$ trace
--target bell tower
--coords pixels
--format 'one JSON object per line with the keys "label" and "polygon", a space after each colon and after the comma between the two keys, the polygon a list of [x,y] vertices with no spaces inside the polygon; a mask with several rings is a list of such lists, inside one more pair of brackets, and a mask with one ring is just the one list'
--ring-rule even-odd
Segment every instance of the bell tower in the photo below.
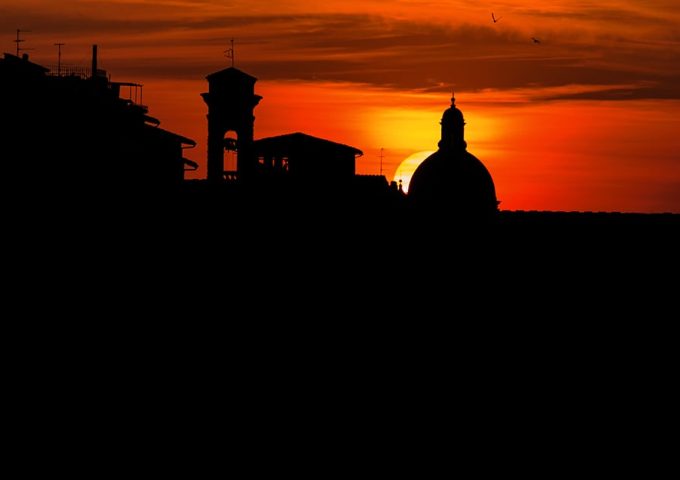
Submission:
{"label": "bell tower", "polygon": [[[220,182],[224,180],[224,154],[225,148],[235,149],[237,157],[237,178],[241,181],[250,179],[256,171],[256,159],[254,149],[254,109],[263,97],[253,93],[257,79],[233,67],[225,69],[208,75],[209,91],[201,95],[208,106],[208,128],[207,177],[209,182]],[[237,138],[235,144],[229,139],[225,140],[225,134],[230,131],[236,132]]]}

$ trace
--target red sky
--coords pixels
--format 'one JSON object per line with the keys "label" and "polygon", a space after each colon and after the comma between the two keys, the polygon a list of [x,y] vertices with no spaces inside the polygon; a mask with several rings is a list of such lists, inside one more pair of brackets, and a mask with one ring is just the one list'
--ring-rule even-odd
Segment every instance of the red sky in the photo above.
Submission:
{"label": "red sky", "polygon": [[[198,140],[200,146],[186,155],[202,164],[198,176],[205,176],[206,108],[199,95],[207,88],[204,76],[229,65],[223,53],[232,37],[236,38],[236,66],[260,79],[256,91],[265,97],[256,110],[256,138],[300,131],[356,146],[366,153],[358,161],[359,173],[379,173],[379,148],[385,148],[384,173],[391,179],[399,163],[411,154],[436,149],[441,112],[448,107],[451,87],[456,89],[457,103],[466,116],[468,149],[486,164],[495,180],[502,209],[680,212],[680,11],[676,0],[579,0],[471,2],[460,0],[323,1],[129,0],[24,0],[17,2],[0,1],[0,44],[13,53],[16,28],[26,29],[24,45],[36,63],[56,64],[56,42],[64,42],[63,63],[88,65],[91,43],[100,45],[100,64],[117,80],[144,83],[144,102],[164,127]],[[490,12],[502,19],[494,25]]]}

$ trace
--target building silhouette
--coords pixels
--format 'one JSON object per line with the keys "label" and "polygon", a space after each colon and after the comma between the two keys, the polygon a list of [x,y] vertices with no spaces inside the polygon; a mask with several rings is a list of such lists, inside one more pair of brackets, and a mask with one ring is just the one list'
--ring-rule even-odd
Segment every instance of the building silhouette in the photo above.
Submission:
{"label": "building silhouette", "polygon": [[356,157],[362,155],[362,151],[356,148],[298,132],[296,133],[261,139],[254,142],[258,160],[258,170],[261,175],[285,176],[299,183],[313,183],[320,178],[325,179],[330,184],[350,185],[355,176],[356,164]]}
{"label": "building silhouette", "polygon": [[62,196],[86,190],[96,194],[119,195],[175,190],[181,187],[185,169],[195,168],[197,164],[183,157],[184,150],[197,145],[193,140],[161,128],[159,120],[149,116],[147,107],[123,95],[126,87],[138,89],[142,86],[132,83],[111,81],[106,72],[98,68],[97,47],[93,46],[92,63],[89,71],[57,73],[30,61],[25,53],[21,58],[7,53],[0,61],[0,101],[5,128],[0,131],[0,140],[7,156],[11,159],[17,181],[40,189],[58,190]]}
{"label": "building silhouette", "polygon": [[[227,190],[237,185],[242,193],[244,188],[257,192],[259,199],[275,196],[280,200],[293,197],[307,201],[322,201],[326,203],[353,205],[362,202],[403,202],[405,197],[395,184],[389,185],[384,176],[356,175],[356,159],[364,153],[358,148],[299,132],[255,140],[255,119],[254,110],[263,98],[255,93],[256,78],[232,66],[208,75],[209,91],[201,95],[208,107],[208,147],[207,160],[208,168],[207,183]],[[236,170],[224,170],[224,151],[233,151],[236,155]]]}
{"label": "building silhouette", "polygon": [[451,97],[451,106],[444,112],[441,122],[441,138],[438,144],[438,150],[421,163],[413,174],[409,187],[409,199],[420,212],[436,212],[444,210],[462,217],[474,218],[485,218],[497,212],[498,206],[494,185],[491,175],[481,161],[467,151],[467,144],[464,137],[465,122],[462,112],[455,106],[455,96]]}

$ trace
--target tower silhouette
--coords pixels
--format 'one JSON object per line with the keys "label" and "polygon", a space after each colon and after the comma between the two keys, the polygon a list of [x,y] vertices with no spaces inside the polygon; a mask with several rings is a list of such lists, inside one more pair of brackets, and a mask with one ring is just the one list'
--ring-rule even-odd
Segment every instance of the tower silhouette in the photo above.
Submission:
{"label": "tower silhouette", "polygon": [[[262,97],[254,93],[254,89],[257,79],[233,67],[222,70],[211,74],[206,77],[209,83],[209,92],[201,94],[208,107],[208,144],[207,177],[209,182],[221,182],[224,178],[224,148],[235,148],[237,155],[237,175],[239,180],[247,180],[253,176],[256,171],[256,160],[254,148],[254,109],[259,103]],[[234,146],[225,140],[225,134],[230,131],[236,132],[237,138]]]}
{"label": "tower silhouette", "polygon": [[467,146],[465,139],[465,121],[462,111],[456,107],[454,94],[452,94],[451,107],[444,111],[441,122],[441,138],[438,144],[439,149],[447,151],[453,151],[458,152],[466,150]]}

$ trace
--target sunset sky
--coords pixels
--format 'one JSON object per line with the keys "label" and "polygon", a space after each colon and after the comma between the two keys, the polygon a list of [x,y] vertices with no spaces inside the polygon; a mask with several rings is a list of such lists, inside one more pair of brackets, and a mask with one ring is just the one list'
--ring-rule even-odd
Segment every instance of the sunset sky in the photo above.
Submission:
{"label": "sunset sky", "polygon": [[[232,37],[236,39],[236,66],[259,79],[255,90],[264,98],[256,110],[256,138],[300,131],[354,146],[364,151],[357,165],[359,173],[379,174],[380,149],[384,147],[383,173],[391,180],[399,164],[411,155],[436,149],[441,113],[448,107],[452,87],[466,118],[468,150],[482,160],[493,176],[502,209],[665,212],[680,212],[680,7],[677,0],[514,0],[473,2],[460,0],[319,1],[187,0],[0,0],[0,42],[5,52],[14,53],[16,29],[28,30],[22,36],[34,62],[56,66],[58,42],[64,42],[62,63],[88,66],[91,44],[99,44],[100,64],[115,80],[144,83],[144,102],[163,127],[195,139],[200,145],[186,154],[201,165],[197,176],[205,177],[206,108],[199,94],[207,90],[205,75],[231,65],[224,53]],[[493,24],[491,12],[502,19]]]}

